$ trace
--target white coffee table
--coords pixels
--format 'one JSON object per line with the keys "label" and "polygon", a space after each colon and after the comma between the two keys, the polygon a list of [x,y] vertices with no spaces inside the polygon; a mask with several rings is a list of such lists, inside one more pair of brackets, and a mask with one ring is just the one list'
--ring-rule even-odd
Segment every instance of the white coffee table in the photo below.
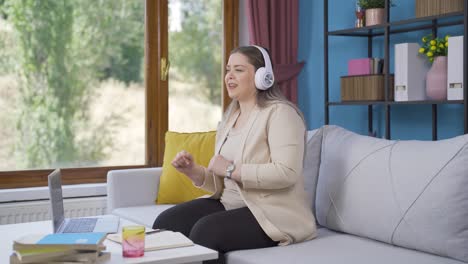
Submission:
{"label": "white coffee table", "polygon": [[[133,263],[158,264],[162,263],[167,264],[196,263],[200,263],[205,260],[215,259],[219,256],[217,252],[199,245],[194,245],[194,246],[145,252],[145,256],[138,258],[122,258],[121,245],[112,241],[106,240],[104,243],[107,247],[106,251],[111,252],[111,259],[104,263]],[[0,225],[0,263],[9,263],[9,258],[13,251],[12,248],[14,239],[28,234],[41,233],[52,233],[52,226],[51,221],[41,221],[39,222],[34,222],[18,224]],[[122,226],[135,224],[130,221],[122,218],[120,220],[120,231]]]}

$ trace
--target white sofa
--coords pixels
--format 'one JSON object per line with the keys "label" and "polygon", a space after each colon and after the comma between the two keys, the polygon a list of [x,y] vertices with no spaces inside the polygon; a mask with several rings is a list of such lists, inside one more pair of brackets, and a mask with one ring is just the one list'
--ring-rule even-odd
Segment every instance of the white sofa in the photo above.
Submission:
{"label": "white sofa", "polygon": [[[452,218],[452,214],[462,218],[468,215],[468,200],[465,194],[456,194],[457,199],[462,201],[460,206],[449,209],[443,208],[422,209],[417,206],[417,200],[433,193],[430,189],[432,185],[445,186],[444,183],[435,182],[448,170],[447,165],[442,169],[434,162],[426,163],[434,157],[427,152],[439,152],[443,159],[445,152],[451,164],[459,166],[467,161],[468,153],[467,147],[468,135],[445,141],[435,142],[410,141],[406,142],[391,141],[361,136],[337,127],[329,126],[309,132],[304,172],[307,191],[311,200],[311,207],[319,222],[318,237],[312,240],[283,247],[235,251],[227,254],[227,262],[231,264],[312,263],[330,264],[349,263],[372,264],[416,263],[427,264],[461,264],[468,259],[468,255],[460,251],[460,244],[468,253],[468,244],[465,244],[468,230],[463,222],[443,220]],[[158,214],[174,205],[156,205],[154,202],[157,195],[162,168],[149,168],[111,171],[107,175],[108,197],[108,209],[110,213],[150,227]],[[429,184],[422,183],[424,191],[412,196],[410,185],[418,186],[417,182],[421,182],[425,175],[432,175],[431,170],[439,170],[436,177],[430,177]],[[459,168],[455,173],[462,181],[468,177],[467,168]],[[406,197],[418,197],[409,206],[405,211],[405,201]],[[444,219],[430,221],[434,216],[433,210],[438,214],[447,214]],[[461,236],[447,230],[456,225]],[[450,198],[450,194],[435,198],[443,202]],[[412,151],[424,151],[419,159]],[[434,234],[424,233],[428,230],[420,228],[429,228]],[[413,211],[424,219],[419,219],[413,215]],[[374,193],[379,193],[376,197],[369,199]],[[401,150],[407,153],[410,157],[401,154]],[[410,167],[416,162],[421,162],[416,166]],[[456,238],[445,237],[445,233]],[[446,244],[456,249],[446,248]],[[441,239],[442,249],[438,248]],[[400,180],[409,179],[407,183]],[[390,167],[390,174],[386,173]],[[458,190],[456,186],[451,188]]]}

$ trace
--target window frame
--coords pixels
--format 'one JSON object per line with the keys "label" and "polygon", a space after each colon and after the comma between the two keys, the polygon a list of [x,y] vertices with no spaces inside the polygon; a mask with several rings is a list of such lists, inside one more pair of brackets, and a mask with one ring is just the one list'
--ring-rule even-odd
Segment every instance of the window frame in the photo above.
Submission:
{"label": "window frame", "polygon": [[[137,168],[158,167],[162,166],[164,151],[164,136],[168,129],[168,81],[161,81],[160,61],[162,57],[168,58],[168,0],[145,0],[145,94],[146,109],[145,122],[145,164],[141,165],[115,166],[74,168],[62,168],[62,184],[105,183],[108,171],[115,170]],[[0,171],[0,189],[4,189],[34,187],[47,186],[47,177],[54,169],[46,169],[42,170]],[[223,62],[227,63],[230,51],[238,45],[238,0],[223,0]],[[223,111],[230,101],[223,83],[222,100]],[[222,75],[226,73],[222,64]]]}

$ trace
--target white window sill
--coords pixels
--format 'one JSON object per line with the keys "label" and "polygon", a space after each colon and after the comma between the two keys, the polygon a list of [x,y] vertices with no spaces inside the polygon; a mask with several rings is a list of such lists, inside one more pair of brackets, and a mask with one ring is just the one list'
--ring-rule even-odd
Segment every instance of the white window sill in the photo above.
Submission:
{"label": "white window sill", "polygon": [[[48,187],[33,187],[30,188],[4,189],[0,190],[0,202],[13,202],[20,201],[43,200],[49,200],[49,191]],[[65,198],[90,197],[88,196],[105,196],[107,192],[106,183],[99,183],[97,184],[88,184],[66,185],[62,186],[63,196]]]}

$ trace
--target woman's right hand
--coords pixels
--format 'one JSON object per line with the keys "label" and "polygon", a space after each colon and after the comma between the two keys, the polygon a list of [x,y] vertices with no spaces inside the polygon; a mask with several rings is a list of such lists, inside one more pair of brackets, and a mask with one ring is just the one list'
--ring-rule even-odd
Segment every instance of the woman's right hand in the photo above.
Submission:
{"label": "woman's right hand", "polygon": [[177,170],[182,173],[189,177],[196,185],[200,185],[203,183],[204,179],[204,172],[202,168],[196,164],[191,154],[184,150],[183,150],[178,153],[177,153],[175,157],[172,161],[171,163],[174,167]]}

